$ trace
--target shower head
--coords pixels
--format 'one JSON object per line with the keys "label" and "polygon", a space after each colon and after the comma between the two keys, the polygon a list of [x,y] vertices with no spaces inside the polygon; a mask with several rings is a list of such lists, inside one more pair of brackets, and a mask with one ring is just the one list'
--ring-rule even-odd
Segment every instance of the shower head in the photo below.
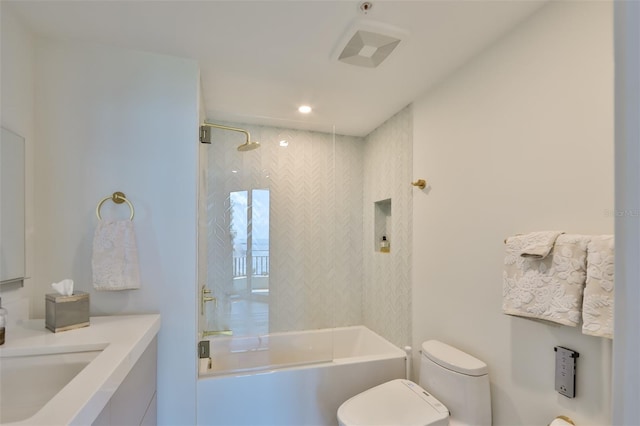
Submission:
{"label": "shower head", "polygon": [[251,142],[251,138],[249,132],[243,129],[205,122],[200,128],[200,142],[203,143],[211,144],[211,133],[209,127],[217,128],[239,132],[246,134],[246,142],[238,146],[237,150],[241,152],[251,151],[260,147],[259,142]]}
{"label": "shower head", "polygon": [[260,148],[260,143],[256,141],[254,142],[250,142],[248,138],[247,142],[243,144],[238,146],[237,149],[238,151],[243,152],[254,150],[258,148]]}

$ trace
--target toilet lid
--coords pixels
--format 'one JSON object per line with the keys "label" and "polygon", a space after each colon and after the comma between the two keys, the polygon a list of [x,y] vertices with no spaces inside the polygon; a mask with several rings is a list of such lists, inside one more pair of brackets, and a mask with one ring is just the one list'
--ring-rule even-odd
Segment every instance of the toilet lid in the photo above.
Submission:
{"label": "toilet lid", "polygon": [[338,419],[341,424],[347,426],[386,426],[390,425],[401,426],[447,426],[449,413],[447,408],[435,398],[415,383],[407,380],[397,379],[372,388],[353,397],[342,404],[338,410]]}

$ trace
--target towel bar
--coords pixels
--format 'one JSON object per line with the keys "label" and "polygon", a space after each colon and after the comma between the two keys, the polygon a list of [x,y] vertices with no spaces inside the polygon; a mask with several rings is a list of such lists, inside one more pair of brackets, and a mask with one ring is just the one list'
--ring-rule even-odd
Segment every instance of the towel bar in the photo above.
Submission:
{"label": "towel bar", "polygon": [[126,197],[124,193],[118,191],[109,196],[103,198],[98,204],[96,210],[96,214],[99,220],[103,220],[100,214],[100,210],[102,206],[106,201],[110,199],[117,204],[121,204],[126,202],[130,209],[130,220],[132,221],[134,217],[134,208],[132,204]]}

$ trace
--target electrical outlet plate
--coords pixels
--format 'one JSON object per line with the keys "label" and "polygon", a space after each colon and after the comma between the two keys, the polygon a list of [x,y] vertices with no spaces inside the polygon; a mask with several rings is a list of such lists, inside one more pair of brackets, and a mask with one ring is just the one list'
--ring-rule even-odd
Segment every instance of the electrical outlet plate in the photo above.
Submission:
{"label": "electrical outlet plate", "polygon": [[556,353],[555,372],[555,387],[556,391],[565,396],[571,398],[575,398],[576,370],[576,360],[579,356],[579,353],[570,349],[558,346],[554,348]]}

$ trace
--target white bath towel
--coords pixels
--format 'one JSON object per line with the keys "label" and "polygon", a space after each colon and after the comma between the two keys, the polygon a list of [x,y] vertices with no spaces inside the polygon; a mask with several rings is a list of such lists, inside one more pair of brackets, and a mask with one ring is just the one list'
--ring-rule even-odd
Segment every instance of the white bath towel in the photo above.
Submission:
{"label": "white bath towel", "polygon": [[99,221],[94,234],[92,263],[94,288],[98,290],[123,290],[140,288],[138,257],[135,233],[132,220],[121,220],[119,221]]}
{"label": "white bath towel", "polygon": [[611,234],[601,236],[593,236],[587,247],[587,273],[583,304],[583,323],[582,330],[585,334],[613,339],[614,286],[614,238]]}
{"label": "white bath towel", "polygon": [[582,300],[586,271],[586,249],[590,236],[560,234],[557,238],[553,249],[546,258],[540,259],[521,256],[523,249],[529,246],[530,241],[527,235],[510,237],[506,243],[505,269],[503,275],[503,312],[507,314],[539,319],[570,326],[577,326],[581,318]]}
{"label": "white bath towel", "polygon": [[521,257],[528,257],[536,259],[543,259],[548,256],[548,255],[553,248],[556,241],[559,235],[564,233],[560,231],[542,231],[538,232],[535,232],[524,235],[523,247],[521,251]]}

